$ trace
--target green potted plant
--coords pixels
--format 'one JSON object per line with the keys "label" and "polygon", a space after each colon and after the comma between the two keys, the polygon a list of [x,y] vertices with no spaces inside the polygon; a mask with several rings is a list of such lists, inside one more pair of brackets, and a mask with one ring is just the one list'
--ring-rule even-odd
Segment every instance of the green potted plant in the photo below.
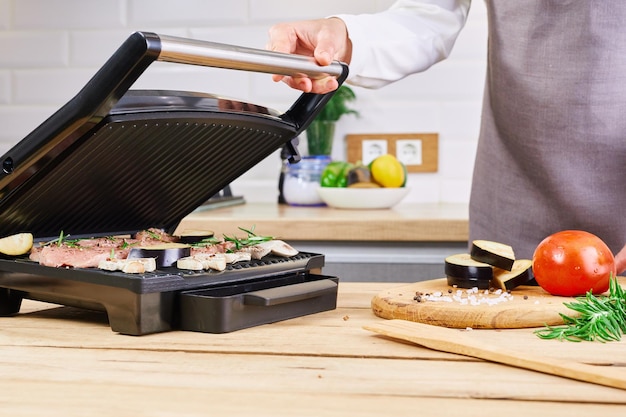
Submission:
{"label": "green potted plant", "polygon": [[348,103],[355,100],[356,96],[353,90],[343,84],[335,93],[312,122],[306,130],[308,153],[310,155],[331,155],[336,122],[343,116],[349,114],[353,114],[358,115],[358,112],[348,107]]}

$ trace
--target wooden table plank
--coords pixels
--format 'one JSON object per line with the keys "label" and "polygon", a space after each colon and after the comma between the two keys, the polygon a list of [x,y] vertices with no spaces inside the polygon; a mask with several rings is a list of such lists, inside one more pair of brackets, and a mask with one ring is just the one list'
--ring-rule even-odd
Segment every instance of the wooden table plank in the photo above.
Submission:
{"label": "wooden table plank", "polygon": [[440,398],[373,395],[348,395],[328,391],[321,396],[317,393],[268,392],[263,390],[251,392],[237,389],[209,390],[204,388],[156,387],[147,392],[145,388],[121,384],[111,385],[89,385],[78,383],[51,384],[34,382],[16,383],[6,387],[0,395],[3,414],[14,416],[39,416],[58,417],[79,416],[83,417],[124,416],[171,416],[200,417],[213,416],[246,417],[255,416],[290,417],[403,416],[415,415],[481,417],[488,415],[505,415],[509,417],[546,416],[557,417],[586,416],[623,417],[623,405],[577,403],[572,405],[556,402],[520,401],[506,398],[491,400],[468,398],[446,398],[443,402]]}
{"label": "wooden table plank", "polygon": [[[112,400],[124,393],[135,392],[135,396],[121,398],[131,409],[156,412],[173,406],[167,402],[187,403],[192,400],[198,412],[216,405],[222,410],[241,412],[248,409],[250,397],[257,398],[259,410],[283,410],[285,398],[299,399],[300,407],[312,407],[321,414],[320,405],[334,411],[367,411],[361,401],[370,398],[385,399],[392,410],[397,400],[410,410],[422,408],[424,399],[440,399],[435,407],[446,410],[453,415],[466,415],[465,410],[477,400],[493,400],[503,408],[502,399],[506,397],[509,412],[523,404],[540,404],[561,403],[564,410],[584,410],[610,412],[616,404],[624,404],[624,392],[604,389],[558,378],[545,378],[540,374],[510,369],[504,372],[501,366],[475,362],[455,363],[435,361],[341,358],[259,356],[253,357],[236,354],[189,354],[185,352],[164,352],[114,351],[51,349],[42,353],[39,349],[26,349],[26,352],[7,351],[14,359],[7,368],[4,359],[0,365],[13,376],[0,382],[3,411],[24,404],[39,404],[39,410],[57,407],[67,412],[65,402],[74,405],[77,397],[84,407],[95,407],[102,397]],[[457,410],[451,400],[469,397],[474,399],[471,404],[460,403]],[[57,398],[48,396],[51,389],[66,401],[59,405]],[[33,395],[32,389],[38,385],[45,395]],[[299,415],[297,405],[292,403],[292,415]],[[224,396],[232,398],[233,403],[224,403]],[[493,403],[483,404],[493,413]],[[18,390],[31,392],[27,399]],[[231,394],[217,397],[215,393]],[[613,407],[601,407],[605,402]]]}
{"label": "wooden table plank", "polygon": [[[469,395],[473,398],[492,399],[506,398],[518,400],[553,401],[572,403],[612,403],[626,405],[626,390],[613,389],[480,361],[461,361],[342,357],[263,354],[254,356],[238,353],[192,353],[181,351],[158,351],[50,348],[20,348],[6,348],[0,366],[7,371],[11,381],[47,381],[52,384],[78,383],[100,385],[122,385],[146,388],[147,393],[154,387],[203,388],[207,390],[229,390],[277,392],[306,393],[322,395],[328,392],[347,395],[375,395],[417,397],[462,398]],[[19,372],[27,368],[30,372]]]}

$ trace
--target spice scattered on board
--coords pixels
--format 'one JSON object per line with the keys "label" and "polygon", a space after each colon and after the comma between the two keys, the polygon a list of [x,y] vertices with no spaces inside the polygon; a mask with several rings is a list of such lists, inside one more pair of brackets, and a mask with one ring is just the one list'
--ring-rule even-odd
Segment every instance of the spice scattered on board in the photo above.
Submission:
{"label": "spice scattered on board", "polygon": [[514,299],[514,295],[509,291],[503,291],[502,289],[490,290],[480,290],[476,287],[468,289],[454,288],[449,288],[446,294],[441,291],[427,292],[416,291],[415,295],[413,299],[417,302],[455,302],[462,305],[493,305],[509,301]]}

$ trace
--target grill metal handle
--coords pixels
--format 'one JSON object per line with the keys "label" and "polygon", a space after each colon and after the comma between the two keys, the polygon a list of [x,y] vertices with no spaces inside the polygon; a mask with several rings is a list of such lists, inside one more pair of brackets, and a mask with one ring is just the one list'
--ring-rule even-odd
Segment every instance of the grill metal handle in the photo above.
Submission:
{"label": "grill metal handle", "polygon": [[337,283],[329,279],[323,279],[314,281],[300,283],[270,288],[246,293],[243,298],[243,305],[250,305],[267,307],[296,302],[331,294],[337,291]]}
{"label": "grill metal handle", "polygon": [[319,66],[312,58],[244,47],[163,35],[159,35],[161,42],[161,51],[158,57],[159,61],[198,65],[267,73],[293,76],[306,75],[312,78],[322,78],[328,76],[340,77],[344,75],[345,69],[340,63],[334,62],[327,66]]}

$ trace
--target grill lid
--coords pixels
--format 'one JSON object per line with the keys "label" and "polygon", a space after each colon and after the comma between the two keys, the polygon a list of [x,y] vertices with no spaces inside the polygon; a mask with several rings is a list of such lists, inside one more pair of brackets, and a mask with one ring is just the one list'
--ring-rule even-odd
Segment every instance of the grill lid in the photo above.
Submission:
{"label": "grill lid", "polygon": [[303,72],[317,76],[334,75],[342,83],[347,76],[347,65],[340,63],[320,68],[307,58],[227,45],[135,32],[114,54],[76,96],[3,156],[0,177],[0,236],[29,231],[39,238],[55,237],[62,231],[75,237],[132,233],[150,227],[158,227],[172,233],[182,218],[273,152],[287,144],[294,161],[299,157],[293,141],[309,124],[334,93],[320,95],[303,93],[284,114],[260,106],[203,93],[128,89],[150,64],[156,60],[289,75]]}

